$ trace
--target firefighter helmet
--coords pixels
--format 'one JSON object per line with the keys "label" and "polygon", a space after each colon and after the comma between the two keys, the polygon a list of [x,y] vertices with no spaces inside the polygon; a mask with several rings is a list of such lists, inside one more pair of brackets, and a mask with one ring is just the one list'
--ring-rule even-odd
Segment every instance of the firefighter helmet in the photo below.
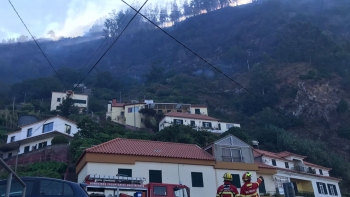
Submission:
{"label": "firefighter helmet", "polygon": [[246,181],[251,180],[251,176],[252,176],[250,172],[247,172],[243,174],[242,179],[244,181]]}
{"label": "firefighter helmet", "polygon": [[226,173],[225,173],[223,177],[225,181],[232,181],[232,175],[228,172]]}

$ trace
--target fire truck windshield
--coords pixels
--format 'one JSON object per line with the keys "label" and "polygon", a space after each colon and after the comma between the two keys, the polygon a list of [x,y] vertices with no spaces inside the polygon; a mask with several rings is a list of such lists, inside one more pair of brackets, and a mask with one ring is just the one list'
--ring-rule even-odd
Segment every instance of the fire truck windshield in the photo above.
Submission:
{"label": "fire truck windshield", "polygon": [[187,192],[186,188],[176,188],[178,189],[174,190],[174,196],[177,197],[189,197],[187,193]]}

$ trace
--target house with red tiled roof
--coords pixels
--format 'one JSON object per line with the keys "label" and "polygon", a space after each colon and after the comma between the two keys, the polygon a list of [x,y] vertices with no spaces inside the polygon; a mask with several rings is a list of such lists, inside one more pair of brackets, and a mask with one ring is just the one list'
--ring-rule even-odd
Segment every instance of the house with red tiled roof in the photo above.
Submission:
{"label": "house with red tiled roof", "polygon": [[169,112],[164,115],[165,117],[160,121],[159,126],[159,131],[165,128],[174,124],[188,125],[193,127],[193,129],[200,130],[206,130],[215,133],[222,133],[226,131],[232,127],[240,127],[240,124],[230,123],[221,122],[220,120],[206,115],[200,114],[195,114],[176,112]]}
{"label": "house with red tiled roof", "polygon": [[259,166],[264,167],[272,167],[276,169],[277,173],[273,177],[275,187],[276,191],[278,191],[283,195],[283,183],[292,182],[296,195],[309,195],[320,196],[320,197],[329,195],[334,196],[341,196],[339,188],[339,182],[342,180],[337,178],[330,176],[329,171],[332,169],[330,168],[318,165],[309,162],[303,161],[308,157],[285,151],[277,153],[256,149],[253,149],[255,161]]}
{"label": "house with red tiled roof", "polygon": [[[226,172],[230,172],[239,176],[240,180],[241,175],[247,171],[251,171],[255,179],[258,165],[254,163],[252,150],[246,157],[252,157],[245,160],[216,160],[216,156],[209,152],[194,144],[188,144],[132,139],[117,138],[110,141],[86,149],[76,163],[76,172],[78,175],[78,182],[82,182],[87,175],[95,175],[114,176],[117,174],[121,174],[132,177],[141,177],[146,179],[145,184],[150,182],[176,184],[180,183],[190,187],[191,197],[215,196],[217,187],[223,183],[222,175]],[[227,138],[231,139],[230,135],[222,141],[214,143],[233,148],[248,148],[250,145],[236,141],[232,144],[228,144]],[[113,195],[113,188],[105,188],[104,193],[107,197],[109,190]],[[240,184],[241,180],[235,181]]]}
{"label": "house with red tiled roof", "polygon": [[[221,133],[227,130],[232,127],[240,127],[239,124],[221,122],[217,119],[208,116],[208,110],[206,105],[200,104],[192,104],[170,103],[154,103],[153,100],[145,100],[142,102],[135,101],[131,103],[122,103],[117,101],[117,99],[113,99],[108,105],[107,109],[106,118],[132,129],[146,128],[145,123],[146,117],[138,111],[142,109],[153,109],[156,113],[160,113],[165,114],[165,118],[163,119],[163,123],[159,125],[160,130],[172,124],[178,124],[191,125],[199,129],[204,129],[209,130],[216,133]],[[175,119],[175,122],[172,120]]]}

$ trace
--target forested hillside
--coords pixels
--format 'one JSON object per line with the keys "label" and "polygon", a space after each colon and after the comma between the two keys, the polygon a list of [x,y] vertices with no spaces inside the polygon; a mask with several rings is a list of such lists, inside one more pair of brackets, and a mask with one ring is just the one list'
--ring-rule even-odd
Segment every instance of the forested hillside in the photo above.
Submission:
{"label": "forested hillside", "polygon": [[[228,7],[227,1],[219,1],[215,4],[207,4],[205,0],[198,0],[180,5],[172,4],[170,14],[165,12],[164,8],[153,5],[146,8],[142,13],[159,25],[173,24],[163,29],[211,64],[206,63],[168,36],[138,15],[120,38],[96,67],[82,82],[93,90],[89,110],[103,118],[109,100],[121,96],[123,101],[134,99],[152,99],[158,102],[202,103],[209,106],[209,115],[225,121],[240,123],[243,129],[238,134],[248,142],[253,139],[259,140],[262,148],[272,151],[288,150],[303,155],[308,155],[309,161],[333,168],[333,176],[343,177],[342,188],[346,188],[350,180],[350,167],[349,162],[350,142],[349,103],[350,77],[349,73],[350,57],[350,1],[344,0],[267,0],[234,7]],[[130,10],[112,13],[105,22],[103,31],[92,30],[82,37],[61,39],[57,41],[39,41],[40,45],[56,69],[58,74],[68,87],[64,86],[32,41],[15,43],[6,41],[0,45],[0,102],[3,115],[0,124],[5,127],[11,125],[9,117],[14,96],[18,103],[26,100],[25,113],[48,114],[51,91],[60,91],[73,88],[73,84],[82,79],[98,59],[120,33],[135,12]],[[180,138],[184,142],[196,142],[196,136],[185,135]],[[87,66],[85,65],[101,44],[101,46]],[[159,138],[140,136],[146,139],[167,139]],[[242,88],[234,82],[241,84],[246,90]],[[97,143],[92,140],[86,143]]]}

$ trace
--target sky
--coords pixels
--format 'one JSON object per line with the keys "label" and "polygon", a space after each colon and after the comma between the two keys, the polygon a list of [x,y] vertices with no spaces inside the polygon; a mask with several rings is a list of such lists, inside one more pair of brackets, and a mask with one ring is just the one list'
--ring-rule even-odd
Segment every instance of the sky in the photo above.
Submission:
{"label": "sky", "polygon": [[[47,33],[51,30],[54,30],[56,36],[73,37],[80,36],[98,20],[112,12],[113,9],[118,10],[128,8],[121,0],[11,0],[11,2],[34,37],[50,37]],[[30,36],[10,4],[7,0],[0,0],[0,43],[2,39],[16,38],[22,35]],[[125,0],[128,4],[137,3],[142,4],[144,0]],[[158,4],[165,1],[163,0],[149,0],[147,4]]]}

